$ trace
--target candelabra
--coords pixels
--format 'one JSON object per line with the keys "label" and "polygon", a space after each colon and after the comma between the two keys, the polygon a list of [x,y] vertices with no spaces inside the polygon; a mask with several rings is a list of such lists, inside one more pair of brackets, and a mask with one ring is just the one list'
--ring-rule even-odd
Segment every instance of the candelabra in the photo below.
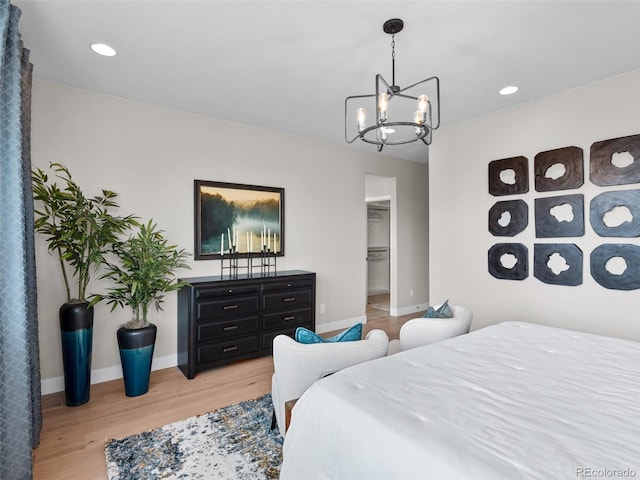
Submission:
{"label": "candelabra", "polygon": [[276,273],[276,258],[277,260],[276,252],[271,250],[268,246],[263,245],[260,254],[261,261],[260,262],[260,272],[262,276],[268,276]]}
{"label": "candelabra", "polygon": [[246,262],[244,265],[240,264],[240,256],[234,244],[229,249],[227,253],[221,253],[221,276],[224,277],[227,271],[230,278],[238,278],[239,271],[246,270],[247,274],[251,277],[253,266],[252,267],[253,260],[251,252],[246,254]]}

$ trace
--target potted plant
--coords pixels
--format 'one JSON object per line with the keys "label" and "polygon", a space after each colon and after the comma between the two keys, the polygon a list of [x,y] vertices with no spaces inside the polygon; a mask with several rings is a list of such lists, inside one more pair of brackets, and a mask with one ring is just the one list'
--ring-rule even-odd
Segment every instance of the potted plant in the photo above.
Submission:
{"label": "potted plant", "polygon": [[150,220],[147,224],[140,225],[136,234],[129,236],[126,240],[112,244],[117,262],[106,262],[106,272],[100,277],[112,280],[114,284],[104,295],[100,295],[98,299],[105,299],[112,307],[112,311],[117,307],[131,307],[133,314],[133,318],[117,330],[117,336],[123,371],[126,396],[137,396],[148,392],[150,374],[157,329],[156,325],[148,322],[148,311],[153,304],[157,310],[162,310],[161,306],[166,292],[177,290],[188,283],[175,278],[175,270],[182,268],[191,268],[185,263],[188,253],[174,245],[169,245],[163,230],[158,230],[157,224]]}
{"label": "potted plant", "polygon": [[[45,235],[49,252],[58,258],[66,291],[66,302],[59,309],[62,346],[66,405],[77,406],[89,401],[93,326],[93,306],[87,301],[87,288],[92,275],[103,262],[103,256],[122,233],[136,223],[133,216],[122,217],[111,215],[110,210],[119,206],[115,201],[117,193],[103,189],[100,196],[87,197],[63,164],[51,163],[50,167],[55,173],[55,178],[51,182],[46,172],[38,168],[32,172],[34,199],[41,202],[42,210],[35,209],[34,227],[36,232]],[[55,183],[55,179],[63,181],[60,187]]]}

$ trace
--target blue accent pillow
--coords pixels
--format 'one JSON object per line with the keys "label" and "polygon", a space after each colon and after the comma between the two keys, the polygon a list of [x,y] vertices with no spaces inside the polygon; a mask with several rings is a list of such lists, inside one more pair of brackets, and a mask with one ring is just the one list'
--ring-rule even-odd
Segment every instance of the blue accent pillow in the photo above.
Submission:
{"label": "blue accent pillow", "polygon": [[361,340],[362,336],[362,322],[355,325],[332,337],[325,339],[314,332],[303,327],[297,327],[295,334],[295,340],[300,343],[306,344],[321,343],[329,343],[353,341]]}
{"label": "blue accent pillow", "polygon": [[453,313],[448,303],[448,299],[437,309],[433,309],[435,307],[429,306],[427,310],[423,316],[423,318],[453,318]]}

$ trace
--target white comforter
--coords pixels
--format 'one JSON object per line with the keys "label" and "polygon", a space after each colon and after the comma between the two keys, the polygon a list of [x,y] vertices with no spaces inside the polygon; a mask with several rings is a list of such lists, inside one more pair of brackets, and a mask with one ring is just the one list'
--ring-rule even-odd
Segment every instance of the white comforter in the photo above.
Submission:
{"label": "white comforter", "polygon": [[470,334],[351,367],[319,381],[304,394],[294,408],[292,422],[285,439],[281,480],[382,480],[401,479],[462,480],[614,478],[640,478],[640,343],[518,322],[508,322],[479,330]]}

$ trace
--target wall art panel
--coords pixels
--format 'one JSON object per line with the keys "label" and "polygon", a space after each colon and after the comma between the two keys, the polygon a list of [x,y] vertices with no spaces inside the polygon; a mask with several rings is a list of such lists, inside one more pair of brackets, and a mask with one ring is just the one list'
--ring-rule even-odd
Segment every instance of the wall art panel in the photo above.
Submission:
{"label": "wall art panel", "polygon": [[494,277],[499,279],[516,280],[525,280],[528,276],[528,250],[525,245],[518,243],[503,243],[493,245],[488,252],[488,269],[490,274]]}
{"label": "wall art panel", "polygon": [[526,202],[522,200],[512,200],[510,201],[500,201],[495,203],[491,208],[489,212],[489,218],[488,225],[490,233],[495,236],[514,236],[524,230],[528,224],[528,206]]}
{"label": "wall art panel", "polygon": [[[571,189],[578,188],[584,184],[584,172],[583,151],[580,147],[571,146],[538,153],[534,158],[535,190],[541,192]],[[558,164],[561,175],[556,177],[552,174],[551,169]]]}
{"label": "wall art panel", "polygon": [[[570,286],[576,286],[583,283],[583,252],[576,244],[560,244],[555,243],[551,244],[534,244],[534,277],[547,284]],[[550,265],[550,262],[553,257],[557,257],[554,265]]]}
{"label": "wall art panel", "polygon": [[526,157],[519,156],[510,158],[493,161],[489,163],[488,173],[489,175],[489,194],[496,196],[500,196],[527,193],[529,188],[528,177],[528,161]]}
{"label": "wall art panel", "polygon": [[[591,275],[597,283],[606,288],[620,290],[632,290],[640,288],[640,247],[632,244],[604,244],[595,248],[591,253],[590,262]],[[615,259],[624,261],[624,268],[620,271],[609,271],[607,263]]]}
{"label": "wall art panel", "polygon": [[584,235],[584,196],[580,194],[569,195],[541,198],[535,199],[535,225],[537,238],[578,237]]}
{"label": "wall art panel", "polygon": [[[605,237],[640,237],[640,190],[628,190],[626,191],[617,191],[605,192],[598,195],[591,200],[590,209],[590,222],[595,232],[599,235]],[[605,215],[614,213],[617,208],[619,211],[617,217],[613,219],[608,226]]]}
{"label": "wall art panel", "polygon": [[636,183],[640,183],[640,134],[606,140],[593,143],[590,150],[590,179],[592,183],[601,186],[619,185]]}

